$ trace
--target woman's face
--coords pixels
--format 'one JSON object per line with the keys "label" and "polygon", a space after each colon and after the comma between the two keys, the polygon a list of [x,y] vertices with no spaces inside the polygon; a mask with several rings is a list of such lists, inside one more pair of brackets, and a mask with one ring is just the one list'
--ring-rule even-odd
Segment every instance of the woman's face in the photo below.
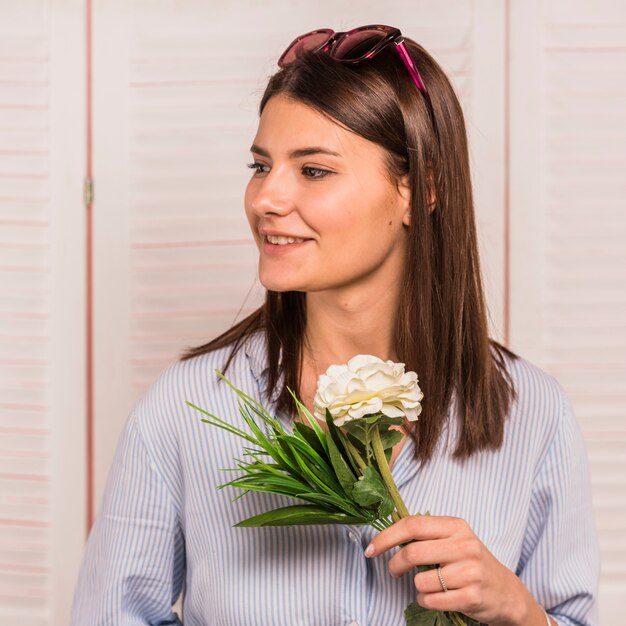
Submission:
{"label": "woman's face", "polygon": [[[259,279],[264,287],[273,291],[337,291],[368,286],[377,289],[387,289],[400,279],[404,259],[410,211],[409,197],[406,187],[393,185],[386,171],[384,149],[347,130],[304,104],[276,95],[265,105],[252,149],[254,171],[245,192],[245,209],[252,232],[260,252]],[[303,240],[285,244],[285,239],[272,237],[281,235]]]}

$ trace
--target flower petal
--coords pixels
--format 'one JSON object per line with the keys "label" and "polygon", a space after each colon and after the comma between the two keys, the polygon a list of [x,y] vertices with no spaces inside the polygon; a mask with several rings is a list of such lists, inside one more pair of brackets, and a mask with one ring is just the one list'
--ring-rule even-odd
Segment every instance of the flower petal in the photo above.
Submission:
{"label": "flower petal", "polygon": [[386,361],[372,355],[361,355],[354,356],[346,365],[331,365],[326,372],[319,377],[317,390],[314,399],[314,411],[316,416],[325,419],[325,413],[328,409],[336,425],[340,426],[351,420],[378,413],[394,417],[406,416],[410,421],[415,421],[422,410],[420,402],[423,398],[416,372],[405,372],[405,364]]}

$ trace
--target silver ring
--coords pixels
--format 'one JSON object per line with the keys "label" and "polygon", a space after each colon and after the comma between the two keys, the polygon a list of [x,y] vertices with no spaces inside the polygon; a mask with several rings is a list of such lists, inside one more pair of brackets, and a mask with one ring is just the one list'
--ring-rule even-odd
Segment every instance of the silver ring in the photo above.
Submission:
{"label": "silver ring", "polygon": [[441,570],[441,566],[437,566],[437,572],[442,589],[442,591],[447,592],[448,590],[447,586],[443,578]]}

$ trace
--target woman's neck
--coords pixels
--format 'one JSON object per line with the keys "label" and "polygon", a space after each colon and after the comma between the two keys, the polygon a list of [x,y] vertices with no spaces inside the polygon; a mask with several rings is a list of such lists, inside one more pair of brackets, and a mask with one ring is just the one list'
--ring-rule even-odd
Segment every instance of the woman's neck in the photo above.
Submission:
{"label": "woman's neck", "polygon": [[306,335],[307,345],[304,352],[314,362],[319,373],[325,371],[330,364],[344,363],[357,354],[372,354],[384,360],[397,360],[393,343],[393,331],[397,308],[397,296],[395,290],[387,289],[372,299],[371,293],[347,293],[330,295],[326,292],[307,292],[307,314]]}

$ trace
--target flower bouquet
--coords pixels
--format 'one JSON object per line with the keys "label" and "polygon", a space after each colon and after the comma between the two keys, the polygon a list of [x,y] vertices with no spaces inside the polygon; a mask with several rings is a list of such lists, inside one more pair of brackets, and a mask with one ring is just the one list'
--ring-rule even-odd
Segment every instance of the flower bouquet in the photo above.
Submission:
{"label": "flower bouquet", "polygon": [[[221,373],[216,373],[237,393],[240,414],[250,429],[249,433],[189,402],[187,404],[205,415],[202,421],[228,431],[255,447],[244,447],[244,455],[252,460],[235,460],[238,466],[227,471],[244,471],[242,475],[218,487],[237,487],[245,490],[235,500],[251,490],[283,495],[302,500],[303,504],[281,507],[240,521],[236,527],[315,524],[337,524],[370,525],[380,531],[410,515],[393,480],[389,465],[393,446],[402,440],[403,434],[391,426],[401,426],[405,419],[416,421],[421,411],[422,394],[416,372],[404,372],[404,364],[385,361],[371,355],[357,355],[345,365],[333,365],[319,378],[313,416],[290,389],[301,421],[294,421],[293,432],[288,432],[263,406],[230,383]],[[405,609],[406,626],[465,626],[467,618],[459,613],[428,610],[413,602]],[[433,565],[417,568],[421,571],[438,567]],[[317,419],[326,423],[327,431],[321,428]]]}

